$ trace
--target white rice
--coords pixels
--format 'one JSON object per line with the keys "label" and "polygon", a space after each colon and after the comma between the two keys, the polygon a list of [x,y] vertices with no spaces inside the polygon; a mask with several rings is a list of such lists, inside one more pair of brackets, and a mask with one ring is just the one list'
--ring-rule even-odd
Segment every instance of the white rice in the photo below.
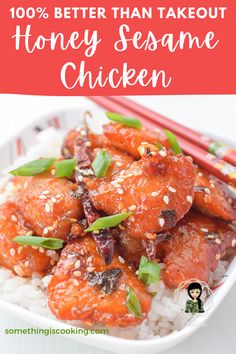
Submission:
{"label": "white rice", "polygon": [[[187,290],[179,290],[177,298],[176,297],[174,291],[165,287],[164,283],[160,280],[158,284],[151,287],[150,291],[156,291],[157,295],[153,299],[151,309],[146,320],[139,326],[125,329],[117,328],[109,328],[109,334],[123,338],[135,339],[146,339],[159,336],[161,337],[182,329],[194,316],[184,312],[185,304],[188,298]],[[0,297],[4,300],[17,305],[35,313],[48,317],[55,318],[48,307],[45,291],[50,279],[51,275],[42,278],[37,275],[33,275],[31,279],[22,278],[13,274],[11,271],[0,267]],[[42,157],[59,157],[62,141],[65,133],[53,128],[49,128],[38,134],[36,144],[28,149],[26,156],[20,158],[6,171],[2,171],[2,176],[0,180],[0,185],[3,186],[9,178],[7,174],[8,171],[28,161]],[[218,282],[226,272],[227,262],[221,261],[215,272],[211,274],[210,284]],[[11,183],[8,183],[6,189],[2,193],[0,187],[0,204],[11,198],[14,193]],[[78,321],[71,322],[71,324],[82,327],[82,324]],[[207,295],[202,294],[202,298]]]}

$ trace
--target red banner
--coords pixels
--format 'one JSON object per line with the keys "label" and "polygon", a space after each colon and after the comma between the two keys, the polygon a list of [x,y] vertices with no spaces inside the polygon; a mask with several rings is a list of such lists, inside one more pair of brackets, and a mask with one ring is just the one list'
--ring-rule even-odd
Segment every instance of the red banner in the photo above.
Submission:
{"label": "red banner", "polygon": [[0,24],[1,28],[0,43],[1,58],[0,73],[0,93],[40,94],[45,95],[113,95],[166,94],[229,94],[236,93],[236,52],[234,46],[234,31],[236,20],[236,0],[195,1],[185,0],[176,1],[172,0],[149,1],[141,0],[132,1],[128,0],[110,1],[100,0],[80,1],[50,0],[32,1],[2,0],[0,7]]}

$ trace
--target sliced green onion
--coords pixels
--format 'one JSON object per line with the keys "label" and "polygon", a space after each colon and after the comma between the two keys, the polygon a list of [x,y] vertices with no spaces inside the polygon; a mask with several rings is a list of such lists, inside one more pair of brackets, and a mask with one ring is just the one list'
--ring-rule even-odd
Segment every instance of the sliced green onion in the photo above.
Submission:
{"label": "sliced green onion", "polygon": [[152,283],[156,283],[159,281],[160,271],[160,266],[154,262],[149,261],[145,256],[142,256],[140,262],[138,271],[138,275],[140,279],[146,286],[150,286]]}
{"label": "sliced green onion", "polygon": [[55,163],[56,159],[54,158],[44,158],[36,160],[35,160],[25,164],[21,166],[16,169],[9,172],[11,174],[17,176],[34,176],[42,173],[49,169],[49,167],[53,165]]}
{"label": "sliced green onion", "polygon": [[109,153],[104,149],[102,149],[98,154],[94,160],[92,164],[92,167],[96,176],[96,177],[100,178],[105,176],[109,167],[111,163],[112,159]]}
{"label": "sliced green onion", "polygon": [[131,288],[127,286],[126,289],[126,304],[129,310],[129,312],[136,316],[136,317],[141,318],[142,316],[142,312],[140,303],[139,299],[135,293]]}
{"label": "sliced green onion", "polygon": [[55,250],[60,249],[63,247],[63,241],[62,239],[54,238],[49,238],[34,236],[17,236],[11,241],[13,241],[21,245],[33,246],[40,247],[44,248],[49,249]]}
{"label": "sliced green onion", "polygon": [[113,121],[121,124],[125,126],[132,127],[138,129],[142,128],[142,123],[136,118],[132,118],[120,115],[116,113],[108,112],[106,112],[106,117]]}
{"label": "sliced green onion", "polygon": [[63,160],[56,163],[56,169],[55,176],[60,178],[63,177],[68,177],[68,178],[72,176],[74,169],[76,165],[76,160],[74,159],[65,159],[67,160]]}
{"label": "sliced green onion", "polygon": [[179,154],[183,153],[181,148],[178,142],[176,137],[172,132],[168,130],[164,130],[165,133],[170,143],[172,149],[175,154]]}
{"label": "sliced green onion", "polygon": [[98,230],[116,226],[133,214],[134,213],[131,212],[127,213],[117,214],[115,215],[98,218],[90,227],[85,230],[85,232],[98,231]]}

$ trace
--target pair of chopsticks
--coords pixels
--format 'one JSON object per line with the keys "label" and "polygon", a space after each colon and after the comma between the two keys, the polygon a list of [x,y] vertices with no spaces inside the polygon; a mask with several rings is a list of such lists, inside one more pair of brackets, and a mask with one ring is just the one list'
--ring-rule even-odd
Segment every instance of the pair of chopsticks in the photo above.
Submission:
{"label": "pair of chopsticks", "polygon": [[235,186],[236,186],[236,150],[219,143],[209,138],[203,136],[197,132],[173,121],[135,102],[123,97],[117,96],[107,97],[97,96],[90,97],[88,98],[108,111],[117,113],[126,116],[138,118],[143,122],[144,126],[150,129],[167,129],[174,133],[176,136],[184,153],[192,157],[195,163],[222,180]]}

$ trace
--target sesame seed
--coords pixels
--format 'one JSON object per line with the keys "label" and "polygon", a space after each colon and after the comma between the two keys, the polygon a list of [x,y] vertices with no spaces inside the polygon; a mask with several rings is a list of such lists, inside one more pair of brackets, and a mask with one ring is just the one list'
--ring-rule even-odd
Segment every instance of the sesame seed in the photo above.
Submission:
{"label": "sesame seed", "polygon": [[145,150],[146,151],[144,147],[140,147],[139,150],[140,154],[145,154]]}
{"label": "sesame seed", "polygon": [[120,183],[124,182],[124,178],[120,177],[117,179],[118,184],[119,183]]}
{"label": "sesame seed", "polygon": [[88,147],[92,147],[90,146],[92,145],[90,141],[88,141],[84,144]]}
{"label": "sesame seed", "polygon": [[52,175],[54,176],[56,173],[56,169],[52,169],[51,172]]}
{"label": "sesame seed", "polygon": [[50,263],[52,266],[56,264],[54,263],[56,263],[54,259],[52,259],[51,258]]}
{"label": "sesame seed", "polygon": [[15,250],[14,248],[11,248],[9,252],[10,252],[10,254],[12,257],[15,256],[16,251]]}
{"label": "sesame seed", "polygon": [[26,236],[32,236],[33,235],[33,231],[28,231],[26,234]]}
{"label": "sesame seed", "polygon": [[44,200],[47,199],[46,195],[43,195],[43,194],[39,196],[39,200],[40,199]]}
{"label": "sesame seed", "polygon": [[119,188],[118,187],[117,192],[118,194],[122,195],[124,193],[123,189]]}
{"label": "sesame seed", "polygon": [[54,197],[59,198],[61,198],[62,195],[60,194],[58,194]]}
{"label": "sesame seed", "polygon": [[120,256],[118,256],[118,258],[121,264],[124,264],[125,262],[125,260]]}
{"label": "sesame seed", "polygon": [[169,203],[169,198],[166,194],[163,199],[165,204],[168,205]]}
{"label": "sesame seed", "polygon": [[205,188],[204,190],[206,194],[210,195],[211,193],[211,192],[209,188]]}
{"label": "sesame seed", "polygon": [[25,267],[29,267],[30,264],[29,261],[26,261],[24,264]]}
{"label": "sesame seed", "polygon": [[235,247],[236,245],[236,239],[233,239],[232,242],[232,247]]}
{"label": "sesame seed", "polygon": [[165,220],[163,218],[159,218],[159,223],[161,227],[163,227],[165,223]]}
{"label": "sesame seed", "polygon": [[74,279],[73,282],[75,286],[79,286],[79,281],[76,279]]}
{"label": "sesame seed", "polygon": [[81,272],[79,271],[74,271],[73,274],[74,276],[79,277],[81,276]]}
{"label": "sesame seed", "polygon": [[24,247],[23,246],[19,246],[17,252],[19,255],[21,253]]}
{"label": "sesame seed", "polygon": [[166,157],[167,155],[166,151],[163,149],[162,148],[159,152],[159,153],[162,157]]}
{"label": "sesame seed", "polygon": [[119,167],[123,166],[122,165],[122,163],[118,161],[117,160],[116,165]]}
{"label": "sesame seed", "polygon": [[77,179],[81,182],[83,181],[83,177],[84,176],[80,175],[76,177],[78,178]]}
{"label": "sesame seed", "polygon": [[53,231],[54,227],[53,226],[49,226],[48,229],[48,231]]}
{"label": "sesame seed", "polygon": [[39,248],[36,246],[31,246],[33,250],[34,249],[37,250]]}
{"label": "sesame seed", "polygon": [[193,198],[191,196],[187,196],[186,198],[187,202],[189,202],[191,205],[193,202]]}
{"label": "sesame seed", "polygon": [[158,192],[156,191],[155,191],[151,193],[151,196],[155,197],[158,196]]}
{"label": "sesame seed", "polygon": [[220,239],[216,239],[215,241],[217,244],[221,244],[222,243]]}
{"label": "sesame seed", "polygon": [[28,185],[28,182],[26,182],[28,181],[24,182],[23,188],[26,189]]}
{"label": "sesame seed", "polygon": [[149,143],[147,142],[141,142],[141,145],[147,145]]}
{"label": "sesame seed", "polygon": [[84,130],[81,130],[80,133],[81,136],[86,136],[87,134],[88,133]]}
{"label": "sesame seed", "polygon": [[90,272],[94,271],[96,269],[93,267],[87,267],[87,271]]}
{"label": "sesame seed", "polygon": [[91,263],[93,259],[93,256],[89,256],[87,260],[87,264]]}
{"label": "sesame seed", "polygon": [[136,205],[132,205],[128,208],[131,212],[132,211],[136,210],[137,206],[136,208]]}
{"label": "sesame seed", "polygon": [[134,220],[136,219],[132,216],[128,219],[132,222],[136,221]]}
{"label": "sesame seed", "polygon": [[215,237],[215,235],[208,234],[207,237],[207,239],[214,239]]}
{"label": "sesame seed", "polygon": [[54,197],[51,198],[51,199],[53,203],[57,203],[57,199]]}
{"label": "sesame seed", "polygon": [[39,251],[40,253],[44,253],[45,251],[46,250],[42,247],[39,247]]}
{"label": "sesame seed", "polygon": [[176,193],[176,189],[172,188],[174,187],[169,186],[168,189],[170,192],[175,193]]}
{"label": "sesame seed", "polygon": [[51,209],[49,204],[47,202],[45,205],[45,211],[48,213],[50,213]]}
{"label": "sesame seed", "polygon": [[18,219],[17,218],[14,214],[12,216],[11,214],[11,219],[13,222],[17,222]]}
{"label": "sesame seed", "polygon": [[41,193],[46,195],[49,194],[49,191],[47,190],[45,190]]}
{"label": "sesame seed", "polygon": [[119,225],[119,227],[121,230],[125,230],[125,227],[123,225]]}
{"label": "sesame seed", "polygon": [[48,234],[48,228],[46,226],[43,231],[43,234],[46,234],[44,235]]}
{"label": "sesame seed", "polygon": [[201,177],[203,176],[203,173],[199,172],[198,171],[198,176]]}
{"label": "sesame seed", "polygon": [[200,230],[203,232],[207,233],[208,232],[210,231],[206,228],[201,228]]}
{"label": "sesame seed", "polygon": [[221,254],[216,254],[216,260],[219,260],[221,258]]}

